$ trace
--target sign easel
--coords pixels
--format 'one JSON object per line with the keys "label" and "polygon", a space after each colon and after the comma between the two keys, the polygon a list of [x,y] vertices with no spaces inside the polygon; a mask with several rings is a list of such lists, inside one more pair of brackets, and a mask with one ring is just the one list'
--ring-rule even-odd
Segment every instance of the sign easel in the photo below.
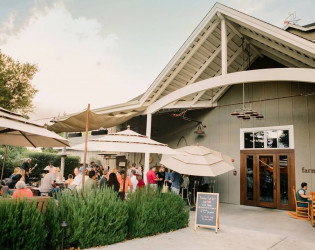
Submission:
{"label": "sign easel", "polygon": [[199,227],[214,228],[216,233],[219,228],[219,195],[218,193],[214,193],[198,192],[197,195],[196,207],[195,224],[195,230]]}

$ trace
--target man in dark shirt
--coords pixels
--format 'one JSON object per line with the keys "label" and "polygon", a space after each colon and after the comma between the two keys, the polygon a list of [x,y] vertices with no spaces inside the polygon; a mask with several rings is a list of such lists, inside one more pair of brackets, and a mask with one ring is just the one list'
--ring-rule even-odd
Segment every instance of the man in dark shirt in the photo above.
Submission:
{"label": "man in dark shirt", "polygon": [[29,157],[22,165],[21,167],[24,171],[25,169],[25,183],[28,184],[29,184],[29,177],[31,170],[31,166],[30,164],[31,160]]}
{"label": "man in dark shirt", "polygon": [[163,186],[165,179],[165,166],[161,164],[159,171],[157,174],[157,176],[159,179],[157,182],[159,188],[162,189],[163,187]]}

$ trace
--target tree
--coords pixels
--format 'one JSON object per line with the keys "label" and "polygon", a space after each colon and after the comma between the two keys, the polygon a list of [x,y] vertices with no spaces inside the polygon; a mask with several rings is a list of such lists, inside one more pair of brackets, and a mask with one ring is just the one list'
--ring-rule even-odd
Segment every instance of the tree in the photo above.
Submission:
{"label": "tree", "polygon": [[4,54],[0,51],[0,106],[11,111],[18,112],[25,114],[29,113],[33,109],[33,105],[32,101],[37,91],[31,83],[31,81],[37,71],[37,66],[29,63],[21,63]]}

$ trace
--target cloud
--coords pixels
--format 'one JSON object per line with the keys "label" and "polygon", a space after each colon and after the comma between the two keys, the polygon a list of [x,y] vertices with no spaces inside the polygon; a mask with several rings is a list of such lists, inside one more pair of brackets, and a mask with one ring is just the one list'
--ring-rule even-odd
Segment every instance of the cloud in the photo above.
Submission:
{"label": "cloud", "polygon": [[[34,78],[33,83],[39,91],[33,102],[38,108],[37,112],[42,114],[45,109],[49,110],[53,107],[56,113],[68,112],[74,112],[86,108],[88,101],[94,108],[116,103],[120,93],[131,90],[131,86],[123,86],[123,81],[126,79],[121,72],[119,65],[121,58],[119,54],[119,38],[114,34],[109,34],[105,35],[101,32],[102,28],[101,24],[94,19],[88,19],[84,17],[75,18],[66,10],[62,4],[57,4],[45,12],[37,12],[35,9],[27,25],[15,35],[5,33],[0,35],[0,39],[5,39],[6,43],[2,47],[3,52],[21,61],[27,61],[38,65],[39,71]],[[8,20],[6,25],[7,29],[14,29],[14,16]]]}

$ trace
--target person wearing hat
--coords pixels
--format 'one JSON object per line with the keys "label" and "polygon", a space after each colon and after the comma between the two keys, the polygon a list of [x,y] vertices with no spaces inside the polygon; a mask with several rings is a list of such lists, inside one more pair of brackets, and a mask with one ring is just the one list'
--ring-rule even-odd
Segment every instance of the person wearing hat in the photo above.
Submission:
{"label": "person wearing hat", "polygon": [[44,170],[48,170],[49,171],[53,170],[54,166],[53,167],[53,163],[51,160],[48,165],[44,168]]}

